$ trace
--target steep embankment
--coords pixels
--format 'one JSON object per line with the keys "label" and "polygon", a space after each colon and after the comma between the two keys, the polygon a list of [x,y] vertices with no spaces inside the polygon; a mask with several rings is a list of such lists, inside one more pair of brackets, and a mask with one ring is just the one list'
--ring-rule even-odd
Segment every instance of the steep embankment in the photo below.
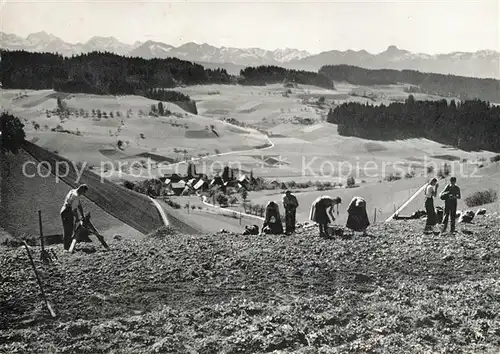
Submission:
{"label": "steep embankment", "polygon": [[[86,198],[89,202],[86,209],[91,211],[97,228],[101,231],[119,231],[123,234],[149,233],[165,225],[157,206],[147,196],[131,191],[104,179],[88,170],[84,170],[79,180],[81,169],[73,163],[31,143],[26,141],[20,154],[16,156],[8,156],[3,159],[2,178],[2,223],[8,232],[19,235],[25,233],[34,235],[38,233],[37,210],[42,210],[44,218],[44,234],[61,234],[59,209],[66,193],[80,184],[85,183],[90,187]],[[163,206],[169,224],[186,233],[197,233],[201,231],[190,225],[190,221],[167,206]],[[133,231],[129,228],[119,229],[123,225],[127,225],[138,231]],[[53,175],[57,172],[59,180]]]}
{"label": "steep embankment", "polygon": [[[15,236],[34,236],[39,234],[38,215],[38,210],[41,210],[44,235],[62,235],[62,228],[60,216],[60,209],[66,195],[72,187],[62,181],[56,182],[55,176],[51,176],[47,165],[35,165],[39,162],[25,151],[21,149],[18,155],[2,156],[0,160],[2,179],[1,190],[0,223],[9,233]],[[84,210],[91,213],[93,222],[97,229],[107,238],[117,234],[127,237],[136,238],[142,238],[141,232],[115,218],[87,198],[83,203]],[[25,174],[22,167],[26,164]],[[0,241],[4,240],[3,236]]]}
{"label": "steep embankment", "polygon": [[43,279],[49,299],[58,313],[57,320],[51,319],[43,306],[24,249],[3,249],[0,258],[0,268],[2,272],[1,301],[0,351],[79,352],[186,352],[213,353],[218,352],[261,353],[276,350],[311,353],[320,347],[326,352],[360,353],[482,352],[495,353],[500,343],[499,284],[500,245],[497,240],[500,223],[496,215],[477,218],[475,225],[459,226],[460,233],[454,236],[421,235],[421,222],[406,222],[378,225],[372,229],[373,237],[348,240],[324,240],[317,237],[316,231],[302,232],[293,237],[222,234],[193,236],[160,233],[141,242],[123,241],[107,252],[89,245],[73,256],[63,252],[60,246],[54,247],[61,263],[57,266],[44,266]]}

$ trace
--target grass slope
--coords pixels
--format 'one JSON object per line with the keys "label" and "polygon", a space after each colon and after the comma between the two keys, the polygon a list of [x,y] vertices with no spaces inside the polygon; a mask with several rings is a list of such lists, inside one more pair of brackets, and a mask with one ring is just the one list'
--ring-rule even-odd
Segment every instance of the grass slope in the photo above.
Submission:
{"label": "grass slope", "polygon": [[[477,219],[476,224],[458,227],[469,231],[452,237],[422,235],[419,222],[383,224],[374,228],[372,237],[347,240],[322,240],[314,233],[303,232],[293,237],[258,236],[240,236],[229,234],[194,236],[160,233],[140,242],[125,240],[106,252],[90,246],[71,256],[55,246],[60,262],[59,266],[43,266],[38,262],[49,299],[58,313],[58,319],[52,320],[43,305],[25,252],[22,248],[2,250],[0,254],[1,286],[0,352],[112,352],[171,353],[186,352],[209,353],[249,353],[280,352],[317,353],[415,353],[430,352],[453,353],[496,353],[500,344],[499,291],[500,248],[497,238],[500,225],[497,214]],[[39,258],[35,248],[34,259]]]}
{"label": "grass slope", "polygon": [[[135,96],[104,96],[77,94],[61,94],[48,90],[36,91],[5,90],[0,94],[3,106],[26,120],[28,139],[36,138],[36,143],[75,161],[84,161],[95,166],[111,162],[124,163],[136,160],[143,161],[137,168],[123,167],[119,173],[109,170],[106,176],[115,181],[160,175],[169,169],[159,170],[155,161],[148,167],[146,158],[137,156],[145,152],[160,155],[172,160],[226,152],[238,153],[203,160],[205,167],[200,166],[199,171],[211,172],[222,164],[235,163],[245,170],[253,169],[255,174],[263,177],[306,181],[310,179],[324,179],[317,175],[333,163],[335,171],[327,174],[333,178],[345,178],[347,169],[343,167],[338,168],[339,162],[363,165],[369,161],[392,164],[398,162],[413,163],[418,170],[424,159],[443,161],[431,156],[452,155],[460,159],[474,159],[479,154],[489,157],[489,152],[471,153],[449,148],[425,139],[414,139],[403,141],[377,142],[356,138],[339,136],[336,126],[322,122],[330,106],[349,101],[379,104],[403,100],[409,95],[404,91],[405,85],[366,87],[337,83],[334,91],[305,85],[289,89],[277,84],[265,86],[213,85],[191,86],[177,89],[193,98],[197,103],[199,115],[188,114],[175,104],[167,103],[165,108],[172,112],[171,117],[147,117],[151,105],[157,101]],[[73,116],[61,123],[58,116],[45,117],[45,109],[55,109],[57,95],[63,96],[66,105],[73,109],[83,109],[90,113],[92,109],[115,113],[113,118],[92,119]],[[267,145],[268,139],[254,129],[239,127],[221,122],[227,118],[235,119],[241,123],[268,132],[275,146],[264,150],[252,150]],[[280,166],[262,162],[256,155],[279,157],[284,163]],[[80,131],[81,136],[49,131],[58,124],[73,132]],[[369,182],[377,182],[379,178],[368,177],[362,167],[358,175]],[[417,95],[415,99],[440,99],[426,95]],[[41,128],[35,132],[31,121],[37,122]],[[317,104],[320,97],[325,97],[325,104]],[[122,150],[117,147],[118,139],[122,141]],[[185,167],[181,165],[178,172],[185,173]],[[388,174],[395,168],[388,166]],[[209,128],[213,125],[217,135]],[[116,111],[122,116],[117,118]]]}
{"label": "grass slope", "polygon": [[[163,107],[172,113],[164,117],[152,117],[148,115],[152,105],[157,105],[158,101],[136,96],[104,96],[84,94],[67,94],[46,90],[37,91],[29,90],[3,90],[0,94],[3,108],[24,119],[29,140],[35,138],[38,144],[52,151],[56,150],[65,157],[75,161],[85,161],[89,164],[99,166],[101,161],[121,160],[102,155],[98,150],[113,149],[133,159],[137,154],[148,152],[172,158],[183,158],[184,152],[173,152],[179,150],[186,150],[188,155],[193,156],[203,153],[213,153],[216,149],[222,152],[234,149],[247,149],[267,143],[267,139],[261,134],[254,131],[231,126],[208,117],[188,113],[175,104],[166,102]],[[90,115],[86,118],[73,114],[67,119],[62,120],[55,113],[48,117],[45,112],[57,109],[57,97],[61,97],[68,108],[72,110],[83,111]],[[50,131],[58,126],[73,132],[80,132],[81,136]],[[92,117],[92,110],[106,112],[108,118],[100,118]],[[123,143],[121,151],[116,145],[120,139]],[[39,130],[34,130],[33,122],[40,125]],[[212,127],[216,134],[205,129]],[[203,137],[203,144],[199,142],[199,137]],[[110,112],[114,115],[113,119],[109,117]]]}
{"label": "grass slope", "polygon": [[[22,167],[25,162],[37,162],[22,149],[18,155],[3,156],[1,160],[2,167],[1,204],[0,222],[7,231],[17,236],[25,235],[30,236],[35,236],[39,234],[38,215],[38,210],[42,210],[43,231],[45,235],[57,235],[62,234],[62,226],[60,216],[60,209],[66,195],[72,187],[60,180],[57,184],[54,177],[49,175],[50,171],[42,167],[39,175],[36,169],[30,164],[26,169],[27,174],[34,175],[32,178],[24,176]],[[132,238],[142,238],[143,234],[111,216],[90,200],[85,198],[83,205],[85,211],[90,211],[92,215],[92,220],[96,228],[109,240],[116,234]]]}

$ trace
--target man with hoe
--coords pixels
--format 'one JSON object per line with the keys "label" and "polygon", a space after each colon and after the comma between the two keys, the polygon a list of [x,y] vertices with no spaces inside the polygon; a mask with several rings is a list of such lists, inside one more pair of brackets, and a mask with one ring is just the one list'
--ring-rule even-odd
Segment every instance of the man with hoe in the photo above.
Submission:
{"label": "man with hoe", "polygon": [[84,215],[83,206],[82,208],[81,200],[88,190],[88,186],[82,183],[78,188],[70,190],[66,196],[62,207],[60,213],[63,226],[63,242],[65,250],[69,250],[72,240],[72,238],[75,226],[75,215],[77,218],[77,211],[79,211],[83,221]]}

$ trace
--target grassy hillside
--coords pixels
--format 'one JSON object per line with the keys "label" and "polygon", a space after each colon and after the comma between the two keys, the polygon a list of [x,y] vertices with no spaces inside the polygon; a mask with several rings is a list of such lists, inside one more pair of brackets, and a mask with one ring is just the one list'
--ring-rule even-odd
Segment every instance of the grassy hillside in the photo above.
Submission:
{"label": "grassy hillside", "polygon": [[[480,155],[488,158],[494,154],[487,152],[467,152],[449,147],[426,139],[413,139],[390,141],[375,141],[353,137],[345,137],[338,134],[336,125],[326,124],[323,120],[330,106],[336,106],[345,102],[355,102],[375,104],[386,104],[406,99],[405,85],[392,85],[368,87],[340,83],[335,85],[335,91],[306,86],[285,88],[281,85],[270,85],[263,87],[226,86],[222,85],[194,86],[178,89],[197,101],[200,114],[218,119],[233,119],[242,124],[266,131],[274,144],[274,147],[259,151],[251,151],[229,156],[221,156],[205,160],[203,165],[208,166],[215,161],[239,164],[246,170],[253,169],[256,175],[277,179],[303,181],[318,179],[346,179],[349,168],[345,166],[350,163],[355,169],[373,160],[381,170],[383,162],[387,164],[387,173],[392,173],[396,170],[390,164],[406,165],[411,164],[418,170],[422,170],[423,162],[442,164],[445,160],[434,156],[451,155],[459,159],[476,160]],[[278,167],[265,163],[262,157],[271,157],[280,158],[284,163]],[[363,171],[359,171],[359,180],[363,179],[369,182],[376,182],[384,177],[370,177]],[[427,99],[432,100],[443,98],[421,94],[414,97],[419,100]],[[330,173],[328,164],[334,164],[335,171]],[[319,176],[323,164],[326,177]],[[322,105],[317,102],[322,96],[326,102]],[[314,173],[310,173],[309,169],[303,166],[310,166]]]}
{"label": "grassy hillside", "polygon": [[[128,352],[155,353],[160,352],[237,353],[291,352],[300,353],[334,352],[351,353],[413,353],[432,352],[455,353],[496,353],[500,344],[498,285],[500,254],[497,231],[500,226],[497,214],[480,218],[476,225],[459,226],[460,233],[453,237],[422,235],[419,222],[385,224],[372,229],[372,237],[347,240],[322,240],[314,233],[303,232],[294,237],[256,236],[238,236],[230,234],[195,236],[160,233],[141,242],[123,241],[107,252],[89,247],[71,256],[55,246],[61,264],[57,266],[43,266],[43,281],[49,298],[59,317],[52,320],[43,305],[24,248],[2,249],[0,255],[2,274],[0,333],[0,352]],[[34,258],[38,260],[38,250],[34,249]]]}
{"label": "grassy hillside", "polygon": [[[18,155],[3,156],[0,162],[2,175],[0,223],[7,231],[16,236],[39,236],[38,210],[42,210],[42,218],[44,235],[62,235],[62,228],[60,210],[65,197],[71,187],[61,180],[57,184],[54,177],[48,177],[50,171],[42,166],[39,175],[33,165],[27,166],[26,171],[28,175],[35,175],[31,178],[25,176],[22,169],[23,163],[31,161],[36,162],[32,156],[21,150]],[[117,234],[132,238],[142,238],[143,236],[140,232],[125,224],[112,216],[90,200],[85,198],[83,205],[85,212],[90,211],[94,225],[110,242],[113,236]],[[0,242],[5,239],[1,237]]]}
{"label": "grassy hillside", "polygon": [[[191,115],[173,103],[166,103],[164,108],[172,114],[164,117],[154,117],[147,115],[156,101],[136,96],[105,96],[55,93],[51,91],[33,91],[3,90],[0,94],[3,99],[2,105],[24,119],[28,137],[43,147],[76,161],[85,162],[112,180],[147,178],[168,172],[163,165],[180,160],[220,154],[200,161],[198,171],[213,172],[212,168],[220,168],[220,164],[233,163],[247,171],[253,169],[256,176],[288,180],[304,181],[318,179],[339,179],[344,181],[350,169],[338,165],[344,163],[363,166],[373,160],[381,169],[382,163],[387,163],[387,173],[394,173],[393,163],[412,164],[421,171],[424,160],[444,162],[432,156],[453,155],[460,159],[477,159],[480,155],[488,158],[493,154],[486,152],[464,152],[424,139],[413,139],[387,142],[340,136],[335,125],[325,124],[324,119],[330,107],[351,101],[374,104],[385,104],[407,98],[404,85],[365,87],[339,83],[331,90],[304,85],[289,88],[279,84],[263,86],[216,85],[190,86],[177,89],[196,101],[199,115]],[[48,118],[45,110],[52,112],[57,109],[57,97],[62,97],[64,103],[73,113],[66,118],[50,112]],[[368,176],[361,167],[357,179],[372,183],[384,178]],[[265,162],[268,156],[281,161],[280,166]],[[440,97],[415,94],[415,99],[436,99]],[[69,132],[50,131],[58,126]],[[320,177],[322,164],[327,176]],[[185,166],[179,166],[178,172],[185,173]],[[332,163],[335,169],[332,174],[328,170]],[[275,146],[269,148],[269,137]],[[108,168],[99,171],[101,163]],[[97,117],[98,109],[102,117]]]}
{"label": "grassy hillside", "polygon": [[[37,91],[3,90],[0,95],[3,107],[22,119],[26,127],[28,139],[34,139],[37,144],[51,151],[55,151],[67,158],[76,162],[84,162],[97,168],[103,164],[122,163],[124,175],[136,172],[130,170],[130,163],[148,160],[140,154],[158,155],[168,162],[184,159],[189,157],[241,149],[250,149],[267,143],[267,139],[256,131],[233,126],[207,117],[189,114],[174,103],[163,103],[168,115],[161,117],[150,116],[151,105],[158,105],[157,101],[137,96],[103,96],[80,94],[63,95],[49,90]],[[70,113],[68,117],[57,113],[57,97],[62,97],[63,103]],[[161,161],[153,158],[153,164]]]}

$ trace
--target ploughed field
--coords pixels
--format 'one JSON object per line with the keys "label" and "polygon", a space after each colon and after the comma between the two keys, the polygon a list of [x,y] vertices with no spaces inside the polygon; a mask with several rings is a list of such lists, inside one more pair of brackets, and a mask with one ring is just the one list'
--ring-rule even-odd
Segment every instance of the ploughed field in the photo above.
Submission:
{"label": "ploughed field", "polygon": [[0,254],[0,352],[121,353],[150,353],[161,352],[184,353],[251,353],[274,352],[321,353],[406,353],[437,352],[448,353],[497,353],[500,346],[500,266],[500,221],[497,214],[478,217],[472,225],[459,225],[457,235],[422,235],[424,220],[394,222],[373,226],[370,237],[331,240],[319,239],[316,228],[300,231],[294,236],[244,236],[230,233],[196,236],[173,234],[167,230],[138,241],[128,239],[114,240],[111,251],[105,252],[98,243],[78,245],[76,254],[64,253],[60,245],[53,247],[59,259],[59,265],[42,265],[39,261],[39,248],[32,249],[50,301],[59,316],[53,320],[44,306],[24,248],[2,247]]}

